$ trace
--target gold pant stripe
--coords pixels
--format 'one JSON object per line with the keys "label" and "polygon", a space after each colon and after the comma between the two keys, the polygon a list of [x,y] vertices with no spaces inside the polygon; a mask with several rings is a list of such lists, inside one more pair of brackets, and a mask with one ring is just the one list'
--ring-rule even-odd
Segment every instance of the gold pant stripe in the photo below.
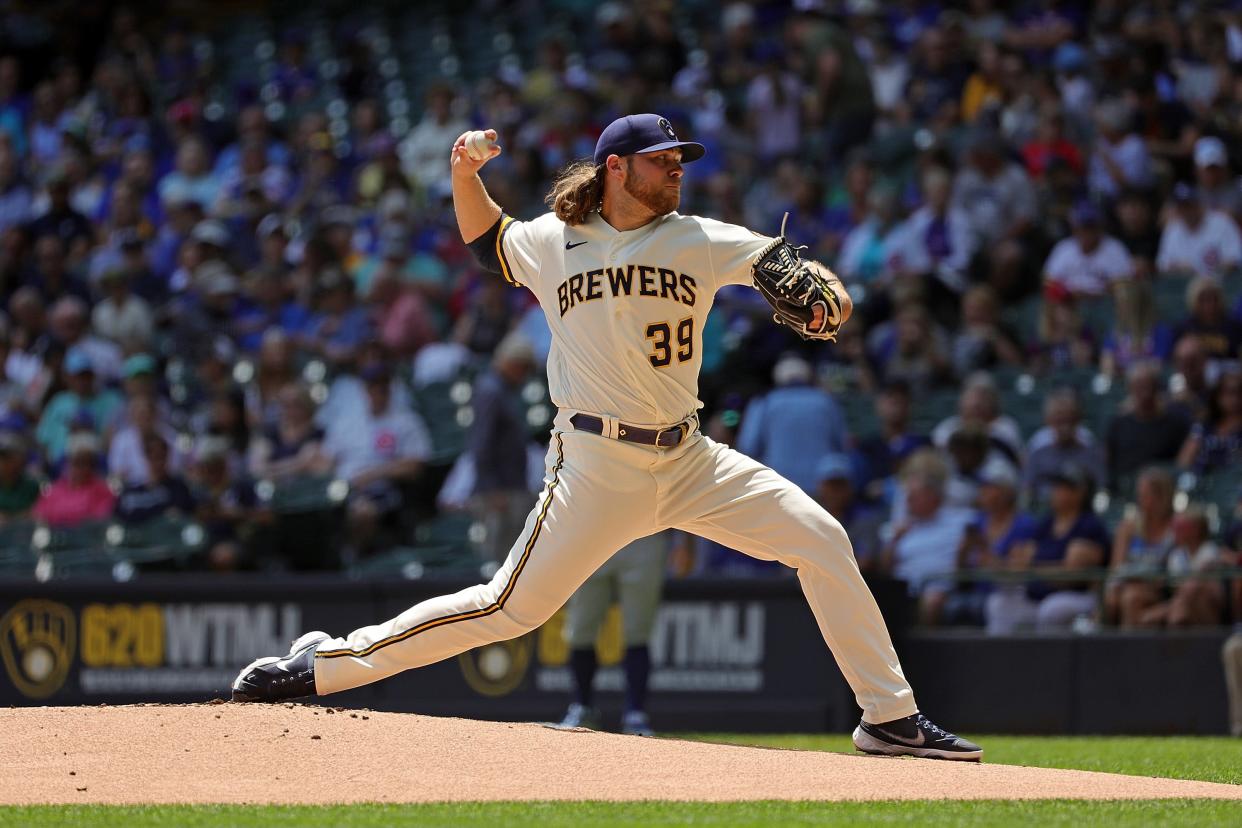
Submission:
{"label": "gold pant stripe", "polygon": [[529,539],[509,581],[497,600],[487,607],[430,620],[394,636],[389,637],[360,650],[343,649],[316,653],[316,658],[334,658],[347,656],[366,657],[383,648],[408,639],[424,631],[448,624],[490,615],[502,609],[512,592],[532,552],[553,499],[554,492],[559,482],[559,474],[563,461],[563,446],[560,432],[556,433],[558,458],[553,470],[553,479],[549,484],[547,494]]}

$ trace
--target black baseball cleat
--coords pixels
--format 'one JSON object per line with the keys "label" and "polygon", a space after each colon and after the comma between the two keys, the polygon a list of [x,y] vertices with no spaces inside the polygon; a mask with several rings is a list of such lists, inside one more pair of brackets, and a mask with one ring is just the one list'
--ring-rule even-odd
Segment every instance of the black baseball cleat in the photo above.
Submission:
{"label": "black baseball cleat", "polygon": [[981,761],[983,751],[981,747],[938,727],[919,712],[911,716],[881,724],[873,724],[862,721],[853,733],[853,741],[857,749],[865,753],[881,755],[908,755],[917,757],[969,761]]}
{"label": "black baseball cleat", "polygon": [[303,635],[293,642],[289,653],[283,656],[258,658],[240,672],[232,685],[232,702],[275,702],[315,695],[314,664],[314,654],[318,645],[330,637],[325,632],[315,631]]}

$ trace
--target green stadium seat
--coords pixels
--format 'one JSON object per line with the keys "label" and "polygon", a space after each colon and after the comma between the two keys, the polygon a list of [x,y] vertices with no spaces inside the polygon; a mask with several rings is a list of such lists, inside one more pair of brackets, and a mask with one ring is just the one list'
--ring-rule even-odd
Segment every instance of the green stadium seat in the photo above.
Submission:
{"label": "green stadium seat", "polygon": [[916,433],[929,433],[940,422],[956,412],[959,393],[957,388],[932,391],[915,397],[912,402],[911,422],[912,430]]}
{"label": "green stadium seat", "polygon": [[414,396],[416,405],[428,428],[433,446],[433,463],[450,463],[464,450],[468,428],[473,421],[473,411],[470,406],[471,385],[467,379],[461,378],[450,381],[433,383],[416,390]]}
{"label": "green stadium seat", "polygon": [[105,539],[113,556],[139,566],[149,566],[161,564],[184,566],[193,555],[203,549],[206,541],[206,534],[200,525],[181,516],[160,516],[138,524],[115,524],[106,530]]}
{"label": "green stadium seat", "polygon": [[875,399],[872,395],[862,392],[834,395],[834,399],[840,406],[850,434],[859,438],[868,436],[877,432],[879,425]]}
{"label": "green stadium seat", "polygon": [[1001,313],[1002,320],[1018,337],[1020,342],[1031,342],[1037,339],[1042,300],[1038,295],[1027,298],[1016,304],[1004,308]]}
{"label": "green stadium seat", "polygon": [[1153,293],[1153,300],[1157,321],[1168,323],[1172,323],[1184,317],[1187,312],[1185,300],[1185,294],[1188,282],[1184,277],[1161,274],[1152,281]]}
{"label": "green stadium seat", "polygon": [[256,491],[274,513],[281,515],[290,515],[331,510],[341,507],[349,493],[348,483],[333,476],[300,476],[275,480],[258,481]]}

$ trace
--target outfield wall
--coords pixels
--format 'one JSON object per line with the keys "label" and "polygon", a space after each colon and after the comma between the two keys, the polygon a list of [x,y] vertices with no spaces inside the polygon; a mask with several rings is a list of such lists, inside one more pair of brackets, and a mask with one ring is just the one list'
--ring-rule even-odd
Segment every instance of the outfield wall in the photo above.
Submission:
{"label": "outfield wall", "polygon": [[[0,705],[43,705],[199,701],[224,696],[232,676],[253,657],[284,651],[292,638],[308,629],[340,631],[390,617],[418,600],[469,585],[465,582],[400,581],[360,582],[333,577],[181,577],[118,583],[108,581],[0,582]],[[1226,701],[1219,653],[1224,631],[1142,634],[1108,632],[1085,636],[985,638],[976,633],[917,631],[899,636],[898,648],[923,710],[956,729],[974,732],[1085,733],[1225,733]],[[690,580],[669,583],[652,640],[652,717],[660,730],[801,731],[846,730],[855,724],[858,712],[794,581]],[[560,613],[536,632],[336,697],[342,705],[502,720],[548,720],[560,716],[568,696],[567,652]],[[619,618],[614,609],[598,641],[602,707],[613,718],[619,713],[622,647]],[[899,585],[887,583],[873,586],[894,629],[902,627],[906,608]]]}

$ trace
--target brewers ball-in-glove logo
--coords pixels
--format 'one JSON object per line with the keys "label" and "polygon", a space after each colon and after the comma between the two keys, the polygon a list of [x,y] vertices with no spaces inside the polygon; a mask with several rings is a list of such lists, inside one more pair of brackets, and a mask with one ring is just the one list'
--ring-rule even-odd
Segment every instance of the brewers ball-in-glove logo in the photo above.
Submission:
{"label": "brewers ball-in-glove logo", "polygon": [[526,676],[533,646],[532,636],[523,636],[516,639],[492,643],[463,653],[458,657],[464,678],[469,686],[481,695],[495,697],[507,695],[518,688]]}
{"label": "brewers ball-in-glove logo", "polygon": [[670,140],[674,141],[678,140],[672,127],[670,122],[665,118],[660,118],[657,123],[659,127]]}
{"label": "brewers ball-in-glove logo", "polygon": [[23,600],[14,605],[0,620],[0,658],[10,679],[19,692],[31,699],[46,698],[59,690],[68,674],[75,648],[76,622],[73,612],[62,604],[40,600]]}

